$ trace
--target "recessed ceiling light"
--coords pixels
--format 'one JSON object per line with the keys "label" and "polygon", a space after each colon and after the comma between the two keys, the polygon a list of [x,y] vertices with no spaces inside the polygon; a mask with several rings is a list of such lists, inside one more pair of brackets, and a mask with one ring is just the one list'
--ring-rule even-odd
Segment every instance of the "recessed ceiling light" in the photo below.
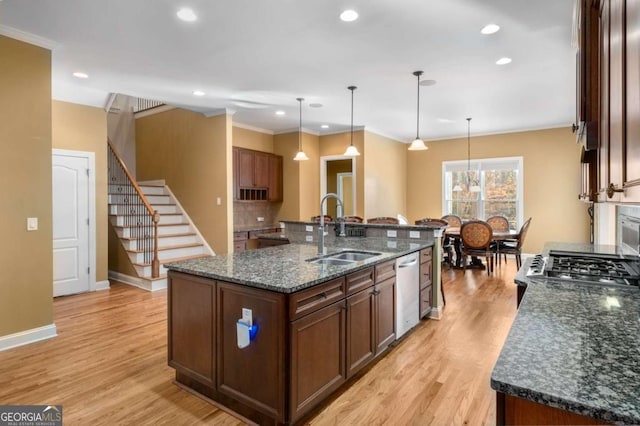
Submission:
{"label": "recessed ceiling light", "polygon": [[496,61],[496,64],[499,65],[503,65],[508,64],[512,62],[512,59],[507,57],[503,57]]}
{"label": "recessed ceiling light", "polygon": [[441,123],[447,123],[445,124],[455,123],[455,121],[450,119],[444,118],[437,118],[437,121]]}
{"label": "recessed ceiling light", "polygon": [[323,105],[320,103],[311,103],[310,102],[309,107],[316,108],[321,108]]}
{"label": "recessed ceiling light", "polygon": [[421,85],[419,86],[432,86],[436,84],[436,80],[430,79],[426,79],[428,80],[421,80],[419,84]]}
{"label": "recessed ceiling light", "polygon": [[197,20],[197,16],[193,10],[189,8],[182,8],[178,10],[177,14],[178,18],[186,22],[193,22]]}
{"label": "recessed ceiling light", "polygon": [[274,113],[279,116],[284,116],[286,114],[285,111],[281,110],[279,110]]}
{"label": "recessed ceiling light", "polygon": [[329,127],[329,125],[325,124],[321,125],[321,128],[324,129],[328,129]]}
{"label": "recessed ceiling light", "polygon": [[481,33],[486,35],[493,34],[499,31],[500,29],[500,27],[498,25],[494,24],[489,24],[487,25],[481,29]]}
{"label": "recessed ceiling light", "polygon": [[200,90],[195,90],[194,92],[193,90],[193,95],[196,96],[204,96],[205,94],[206,93]]}
{"label": "recessed ceiling light", "polygon": [[88,74],[81,72],[74,72],[72,75],[75,77],[83,79],[87,79],[89,77]]}
{"label": "recessed ceiling light", "polygon": [[344,10],[340,15],[340,19],[345,22],[352,22],[358,19],[358,15],[359,16],[357,12],[353,10]]}

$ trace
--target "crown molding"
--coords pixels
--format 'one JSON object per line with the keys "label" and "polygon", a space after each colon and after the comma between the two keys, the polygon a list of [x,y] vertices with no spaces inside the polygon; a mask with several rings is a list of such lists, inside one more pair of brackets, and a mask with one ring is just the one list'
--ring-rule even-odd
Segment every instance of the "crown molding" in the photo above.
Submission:
{"label": "crown molding", "polygon": [[52,40],[8,26],[0,24],[0,34],[8,37],[34,45],[50,50],[53,50],[61,44]]}
{"label": "crown molding", "polygon": [[[326,136],[340,134],[346,133],[350,133],[350,129],[344,129],[346,130],[341,130],[329,131],[320,133],[320,136]],[[353,130],[355,131],[353,132],[366,130],[365,126],[354,126]]]}
{"label": "crown molding", "polygon": [[274,135],[274,132],[271,130],[265,129],[234,121],[233,123],[233,127],[236,127],[261,133],[265,134]]}
{"label": "crown molding", "polygon": [[[290,129],[286,129],[278,131],[276,131],[272,134],[277,135],[292,133],[296,133],[300,130],[296,127],[297,128]],[[302,133],[306,133],[309,134],[316,136],[322,136],[322,134],[318,132],[317,131],[302,127]]]}

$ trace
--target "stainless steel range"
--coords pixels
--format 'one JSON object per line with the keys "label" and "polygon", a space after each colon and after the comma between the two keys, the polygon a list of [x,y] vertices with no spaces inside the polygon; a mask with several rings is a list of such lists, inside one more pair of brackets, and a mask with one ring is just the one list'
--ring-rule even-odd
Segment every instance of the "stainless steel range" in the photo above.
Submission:
{"label": "stainless steel range", "polygon": [[640,259],[636,256],[625,256],[609,254],[585,253],[554,250],[550,250],[548,258],[537,254],[531,263],[526,275],[530,277],[542,277],[549,279],[576,282],[581,283],[623,286],[634,286],[640,288]]}

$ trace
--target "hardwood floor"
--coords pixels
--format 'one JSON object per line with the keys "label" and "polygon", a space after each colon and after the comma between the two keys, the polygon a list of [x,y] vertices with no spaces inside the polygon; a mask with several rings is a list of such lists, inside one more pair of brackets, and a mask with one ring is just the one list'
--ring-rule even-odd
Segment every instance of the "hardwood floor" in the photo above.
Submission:
{"label": "hardwood floor", "polygon": [[[192,424],[241,425],[243,422],[173,384],[174,370],[167,366],[166,343],[166,291],[150,293],[115,282],[109,291],[59,298],[54,301],[54,314],[59,336],[49,340],[0,352],[0,404],[62,404],[65,424],[121,425],[168,424],[173,425]],[[510,259],[509,264],[496,269],[494,276],[488,278],[484,271],[468,270],[465,277],[460,270],[443,272],[447,304],[442,321],[425,320],[389,353],[309,421],[311,425],[386,424],[410,425],[443,424],[468,425],[495,424],[495,394],[489,387],[490,374],[515,315],[516,287],[513,283],[516,262]]]}

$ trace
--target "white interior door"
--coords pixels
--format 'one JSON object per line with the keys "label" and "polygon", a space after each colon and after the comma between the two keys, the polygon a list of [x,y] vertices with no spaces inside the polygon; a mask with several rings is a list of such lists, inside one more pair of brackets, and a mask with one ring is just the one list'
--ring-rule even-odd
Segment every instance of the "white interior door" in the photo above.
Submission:
{"label": "white interior door", "polygon": [[52,169],[53,205],[53,295],[58,296],[90,291],[90,274],[89,217],[89,177],[90,163],[89,158],[75,155],[66,155],[54,151]]}

